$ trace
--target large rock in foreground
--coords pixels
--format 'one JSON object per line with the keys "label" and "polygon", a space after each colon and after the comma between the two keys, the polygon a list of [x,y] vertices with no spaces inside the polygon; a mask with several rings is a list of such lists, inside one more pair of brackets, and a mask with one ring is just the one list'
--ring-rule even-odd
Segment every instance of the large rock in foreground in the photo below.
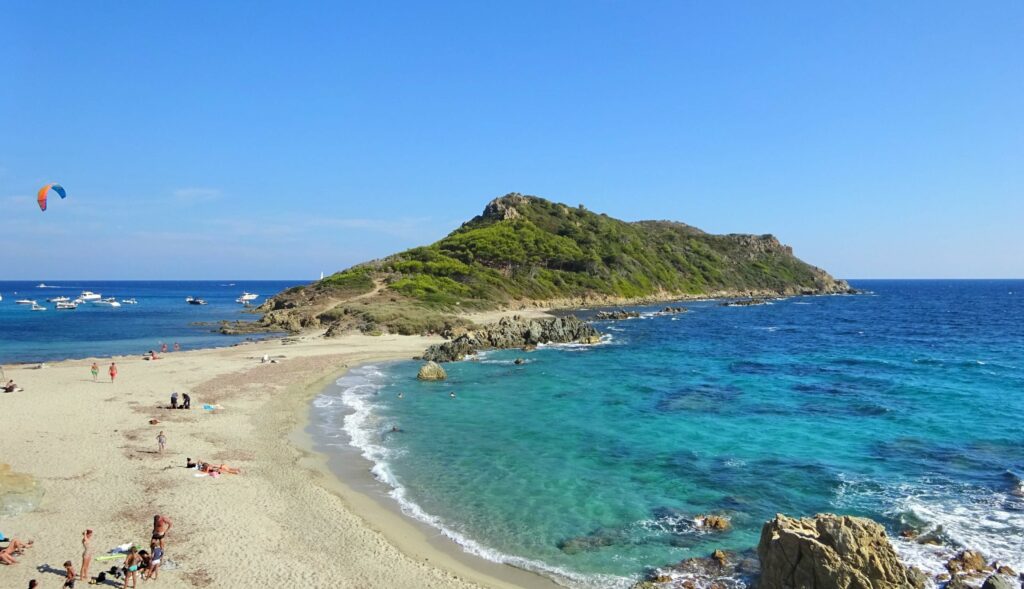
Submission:
{"label": "large rock in foreground", "polygon": [[912,589],[913,585],[907,570],[899,560],[881,525],[866,518],[820,514],[812,518],[790,518],[780,514],[764,525],[757,550],[761,565],[760,589]]}
{"label": "large rock in foreground", "polygon": [[465,333],[448,342],[430,346],[421,357],[425,360],[439,362],[457,361],[480,350],[519,348],[545,343],[567,343],[576,342],[590,344],[597,343],[600,339],[600,333],[589,324],[573,316],[544,319],[524,319],[517,316],[511,318],[505,317],[495,324],[489,325],[478,330]]}

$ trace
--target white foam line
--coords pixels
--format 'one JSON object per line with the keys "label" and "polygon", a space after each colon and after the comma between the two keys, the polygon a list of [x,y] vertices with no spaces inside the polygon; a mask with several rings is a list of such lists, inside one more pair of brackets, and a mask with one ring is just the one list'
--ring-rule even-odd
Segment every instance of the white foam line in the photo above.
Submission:
{"label": "white foam line", "polygon": [[[392,488],[389,494],[398,504],[403,514],[434,527],[469,553],[492,562],[507,564],[530,571],[544,574],[567,586],[582,589],[611,588],[629,588],[636,580],[612,575],[585,575],[536,560],[504,553],[487,546],[446,525],[440,518],[428,513],[408,497],[407,489],[401,484],[387,460],[395,454],[374,441],[380,438],[376,428],[377,420],[372,411],[373,406],[370,400],[384,385],[372,381],[385,376],[374,366],[365,366],[352,370],[335,383],[342,388],[340,396],[322,395],[314,400],[314,407],[333,413],[343,407],[352,411],[343,418],[343,430],[347,435],[351,446],[359,450],[362,456],[374,464],[370,471],[376,479]],[[326,430],[333,420],[328,419],[320,425]]]}

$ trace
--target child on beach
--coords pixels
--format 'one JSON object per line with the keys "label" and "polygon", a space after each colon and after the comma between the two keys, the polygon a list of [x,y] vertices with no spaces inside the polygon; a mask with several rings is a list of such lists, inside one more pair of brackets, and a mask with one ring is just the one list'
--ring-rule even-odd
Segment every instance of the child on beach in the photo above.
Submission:
{"label": "child on beach", "polygon": [[69,560],[64,563],[65,573],[65,581],[62,588],[74,589],[76,578],[76,574],[74,570],[72,562]]}
{"label": "child on beach", "polygon": [[161,562],[163,554],[163,550],[155,541],[150,544],[151,552],[151,557],[148,569],[144,575],[144,579],[154,579],[158,578],[158,572]]}
{"label": "child on beach", "polygon": [[159,453],[163,453],[166,445],[166,437],[163,431],[160,431],[157,437],[158,449]]}
{"label": "child on beach", "polygon": [[99,370],[97,362],[93,362],[91,366],[90,372],[91,372],[93,382],[96,382],[97,380]]}
{"label": "child on beach", "polygon": [[112,384],[113,384],[117,375],[118,371],[116,363],[112,362],[110,366],[108,371],[110,378]]}

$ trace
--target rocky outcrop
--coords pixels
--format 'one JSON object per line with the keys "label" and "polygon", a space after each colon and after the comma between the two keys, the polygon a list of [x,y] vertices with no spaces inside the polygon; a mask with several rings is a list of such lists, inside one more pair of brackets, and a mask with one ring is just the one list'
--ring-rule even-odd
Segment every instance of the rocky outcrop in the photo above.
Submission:
{"label": "rocky outcrop", "polygon": [[1017,579],[1008,575],[998,574],[988,576],[982,585],[981,589],[1020,589],[1021,584]]}
{"label": "rocky outcrop", "polygon": [[417,375],[418,380],[433,381],[446,380],[447,376],[446,372],[442,366],[435,362],[429,361],[420,368]]}
{"label": "rocky outcrop", "polygon": [[596,313],[594,317],[595,320],[621,320],[640,317],[640,313],[638,312],[621,309],[620,310],[608,311],[601,311]]}
{"label": "rocky outcrop", "polygon": [[768,300],[764,298],[752,298],[748,299],[745,299],[729,301],[721,303],[720,306],[729,307],[757,306],[767,304]]}
{"label": "rocky outcrop", "polygon": [[697,523],[700,528],[713,531],[726,531],[732,528],[729,518],[718,515],[708,514],[706,515],[701,515],[696,518]]}
{"label": "rocky outcrop", "polygon": [[675,564],[650,570],[643,580],[633,585],[633,589],[706,589],[743,589],[752,585],[755,578],[759,571],[759,566],[756,555],[751,551],[737,553],[729,551],[715,550],[709,557],[687,558]]}
{"label": "rocky outcrop", "polygon": [[987,565],[985,556],[979,552],[970,550],[963,550],[948,561],[945,566],[951,575],[979,573],[994,570]]}
{"label": "rocky outcrop", "polygon": [[659,313],[661,315],[671,315],[688,312],[688,308],[684,307],[679,307],[667,306],[662,309]]}
{"label": "rocky outcrop", "polygon": [[866,518],[820,514],[812,518],[790,518],[780,514],[764,525],[757,550],[761,565],[760,589],[910,589],[914,586],[907,569],[899,560],[881,525]]}
{"label": "rocky outcrop", "polygon": [[522,348],[543,343],[568,343],[575,342],[587,344],[599,343],[600,333],[589,324],[573,316],[544,319],[526,319],[516,316],[502,318],[499,322],[476,330],[466,332],[447,342],[429,347],[423,355],[422,359],[435,362],[447,362],[460,360],[481,350],[497,349]]}

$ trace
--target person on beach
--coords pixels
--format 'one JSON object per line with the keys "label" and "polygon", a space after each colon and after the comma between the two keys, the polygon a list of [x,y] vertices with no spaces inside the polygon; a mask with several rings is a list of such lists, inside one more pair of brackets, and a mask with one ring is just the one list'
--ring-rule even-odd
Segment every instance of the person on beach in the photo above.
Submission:
{"label": "person on beach", "polygon": [[64,563],[65,573],[65,581],[62,587],[68,589],[72,589],[74,588],[77,575],[76,574],[73,567],[73,563],[69,560]]}
{"label": "person on beach", "polygon": [[83,549],[81,570],[79,578],[82,580],[87,580],[89,568],[93,557],[92,556],[90,543],[92,539],[93,531],[92,529],[87,529],[83,532],[82,539],[82,543]]}
{"label": "person on beach", "polygon": [[116,363],[112,362],[108,370],[109,376],[110,376],[111,384],[113,384],[115,380],[118,373],[118,369],[117,368]]}
{"label": "person on beach", "polygon": [[164,542],[164,538],[173,525],[170,519],[158,514],[154,516],[153,525],[152,540],[158,542],[161,549],[165,549]]}
{"label": "person on beach", "polygon": [[156,579],[158,576],[158,572],[161,562],[163,554],[162,548],[155,542],[151,542],[150,548],[151,550],[151,557],[148,569],[144,575],[144,579]]}
{"label": "person on beach", "polygon": [[14,556],[23,553],[25,549],[32,546],[33,542],[31,540],[25,544],[16,538],[11,538],[8,546],[0,550],[0,562],[8,565],[17,564],[18,561],[14,559]]}
{"label": "person on beach", "polygon": [[226,464],[221,464],[216,466],[205,462],[200,462],[199,471],[214,474],[234,474],[236,475],[241,474],[240,469],[227,466]]}
{"label": "person on beach", "polygon": [[168,351],[168,347],[166,343],[162,343],[161,346],[161,353],[162,353],[166,354]]}
{"label": "person on beach", "polygon": [[3,387],[3,391],[7,393],[15,392],[17,390],[17,386],[13,380],[9,380]]}
{"label": "person on beach", "polygon": [[180,346],[176,341],[173,345],[173,350],[176,352],[180,351]]}
{"label": "person on beach", "polygon": [[38,587],[38,581],[34,579],[33,579],[29,581],[28,589],[37,589]]}
{"label": "person on beach", "polygon": [[163,453],[165,449],[166,443],[166,437],[163,431],[160,431],[157,437],[158,447],[158,452]]}
{"label": "person on beach", "polygon": [[99,369],[97,362],[93,362],[91,366],[90,370],[92,377],[93,382],[96,382],[98,377]]}
{"label": "person on beach", "polygon": [[131,579],[133,588],[136,588],[137,578],[136,574],[139,569],[141,562],[141,558],[138,553],[138,549],[134,546],[132,546],[123,563],[124,583],[121,589],[127,589],[129,579]]}
{"label": "person on beach", "polygon": [[190,401],[191,401],[190,397],[188,393],[184,393],[183,392],[182,397],[183,400],[180,408],[185,409],[190,409]]}
{"label": "person on beach", "polygon": [[170,397],[171,403],[171,408],[173,409],[177,409],[178,405],[178,393],[175,391],[173,391]]}

